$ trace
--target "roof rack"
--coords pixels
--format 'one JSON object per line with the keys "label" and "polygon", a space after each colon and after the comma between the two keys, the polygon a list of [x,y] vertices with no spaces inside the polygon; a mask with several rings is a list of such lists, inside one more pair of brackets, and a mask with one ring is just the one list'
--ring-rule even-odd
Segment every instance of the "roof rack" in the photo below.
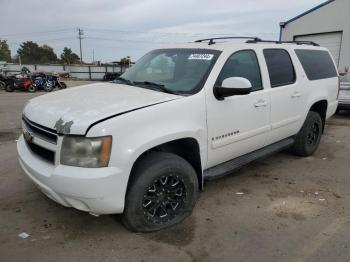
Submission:
{"label": "roof rack", "polygon": [[320,45],[316,43],[311,41],[283,41],[267,40],[263,40],[257,37],[233,36],[234,37],[218,37],[216,38],[200,39],[193,42],[197,43],[202,42],[209,41],[208,45],[212,45],[215,44],[215,40],[237,39],[249,39],[245,42],[248,43],[267,43],[284,44],[288,44],[307,45],[318,46]]}
{"label": "roof rack", "polygon": [[305,45],[319,46],[320,45],[316,43],[311,41],[282,41],[268,40],[264,40],[258,39],[256,40],[252,39],[245,42],[248,43],[260,43],[258,42],[267,43],[286,44],[290,44]]}
{"label": "roof rack", "polygon": [[201,39],[194,41],[196,43],[202,42],[209,41],[208,45],[212,45],[216,43],[215,42],[214,40],[218,40],[233,39],[249,39],[249,41],[254,41],[258,42],[259,41],[263,41],[260,38],[256,37],[246,37],[235,36],[231,37],[219,37],[215,38]]}

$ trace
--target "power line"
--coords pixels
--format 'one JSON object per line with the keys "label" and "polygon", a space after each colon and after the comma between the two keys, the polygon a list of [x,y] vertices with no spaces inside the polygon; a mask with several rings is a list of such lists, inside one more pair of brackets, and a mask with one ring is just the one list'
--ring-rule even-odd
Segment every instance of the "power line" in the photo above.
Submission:
{"label": "power line", "polygon": [[66,28],[68,29],[64,29],[50,30],[44,31],[28,32],[14,33],[2,35],[0,35],[0,38],[6,37],[17,36],[25,35],[42,34],[52,33],[65,32],[71,31],[74,29],[70,29]]}

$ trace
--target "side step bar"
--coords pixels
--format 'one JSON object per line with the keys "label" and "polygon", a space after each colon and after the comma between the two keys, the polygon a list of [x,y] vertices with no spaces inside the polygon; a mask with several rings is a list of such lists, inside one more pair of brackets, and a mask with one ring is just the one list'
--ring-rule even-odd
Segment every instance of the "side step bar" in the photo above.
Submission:
{"label": "side step bar", "polygon": [[291,146],[294,142],[294,138],[288,138],[252,152],[236,158],[208,169],[204,171],[203,176],[204,180],[208,181],[216,179],[230,174],[235,171],[252,162],[256,160],[273,154]]}

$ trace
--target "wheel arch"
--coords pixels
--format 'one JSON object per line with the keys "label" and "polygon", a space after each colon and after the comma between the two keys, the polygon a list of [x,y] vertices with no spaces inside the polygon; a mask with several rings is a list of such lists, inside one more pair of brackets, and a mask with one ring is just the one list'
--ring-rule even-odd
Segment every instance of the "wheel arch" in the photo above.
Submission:
{"label": "wheel arch", "polygon": [[321,117],[322,121],[322,131],[324,131],[325,124],[327,111],[328,105],[328,101],[325,99],[323,99],[316,102],[314,102],[312,106],[311,106],[309,111],[317,112]]}
{"label": "wheel arch", "polygon": [[134,173],[135,168],[140,160],[147,155],[153,152],[167,152],[172,153],[179,156],[187,161],[194,169],[196,173],[200,190],[204,189],[203,188],[203,176],[201,159],[200,152],[200,147],[198,142],[195,138],[191,137],[182,138],[173,140],[160,144],[148,149],[138,156],[134,162],[132,167],[128,181],[127,191],[134,178]]}

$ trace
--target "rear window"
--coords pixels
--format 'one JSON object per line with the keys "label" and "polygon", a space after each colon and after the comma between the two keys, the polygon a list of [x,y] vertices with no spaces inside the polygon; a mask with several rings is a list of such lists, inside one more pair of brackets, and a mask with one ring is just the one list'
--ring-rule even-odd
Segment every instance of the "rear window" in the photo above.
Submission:
{"label": "rear window", "polygon": [[295,51],[300,61],[309,80],[317,80],[329,78],[337,77],[337,71],[331,58],[327,51],[319,50],[304,50],[300,49]]}
{"label": "rear window", "polygon": [[271,85],[272,88],[291,84],[295,83],[296,77],[294,67],[289,54],[286,50],[282,49],[264,49],[264,55],[268,68]]}

